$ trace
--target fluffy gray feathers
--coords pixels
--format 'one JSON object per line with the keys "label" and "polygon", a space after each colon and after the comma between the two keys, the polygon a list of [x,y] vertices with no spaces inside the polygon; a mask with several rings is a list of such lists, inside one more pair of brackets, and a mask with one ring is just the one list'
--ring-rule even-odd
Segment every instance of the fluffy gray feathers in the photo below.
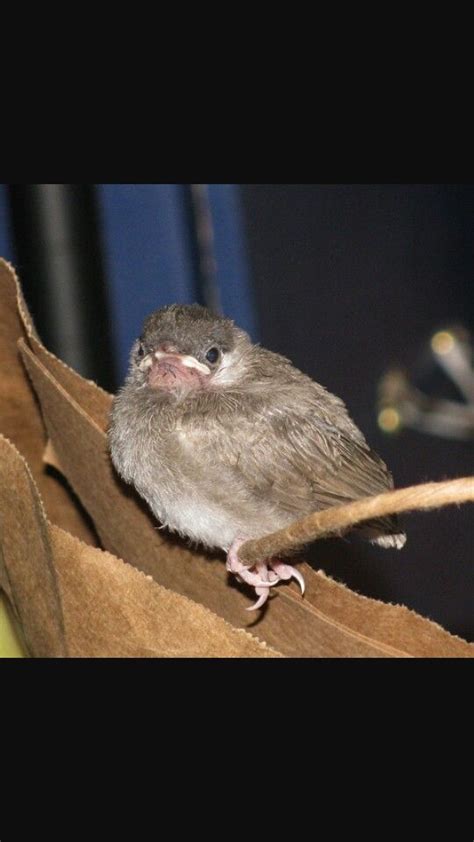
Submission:
{"label": "fluffy gray feathers", "polygon": [[[137,488],[161,523],[187,537],[211,547],[228,548],[236,536],[257,537],[272,532],[309,513],[393,488],[392,478],[383,461],[368,446],[361,432],[351,420],[342,401],[294,367],[286,358],[251,343],[248,336],[226,319],[218,319],[200,306],[173,306],[152,314],[145,323],[142,338],[133,346],[129,373],[126,382],[114,400],[109,434],[111,458],[120,476]],[[143,358],[159,347],[171,347],[177,354],[189,355],[209,367],[209,375],[188,383],[177,376],[173,388],[151,388]],[[383,535],[384,545],[400,546],[405,541],[394,520],[370,523],[374,535]],[[219,349],[219,360],[214,366],[206,362],[206,353],[211,345]]]}

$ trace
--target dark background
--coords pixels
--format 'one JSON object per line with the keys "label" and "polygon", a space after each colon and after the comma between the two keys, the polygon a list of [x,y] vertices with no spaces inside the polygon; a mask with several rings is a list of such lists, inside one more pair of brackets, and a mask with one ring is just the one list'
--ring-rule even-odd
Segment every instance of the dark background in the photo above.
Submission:
{"label": "dark background", "polygon": [[[474,268],[474,189],[472,185],[243,185],[242,191],[251,266],[256,291],[263,344],[290,357],[296,365],[345,401],[353,418],[390,467],[397,486],[474,474],[473,443],[455,441],[406,430],[394,437],[385,435],[377,426],[376,395],[379,378],[391,364],[403,365],[426,390],[448,394],[450,387],[436,373],[419,365],[421,350],[435,329],[456,321],[472,328]],[[416,513],[403,518],[409,539],[403,551],[376,548],[364,542],[334,540],[316,543],[310,552],[313,563],[359,592],[388,601],[404,603],[470,640],[474,638],[474,536],[472,506],[456,509],[452,507],[432,513]]]}
{"label": "dark background", "polygon": [[[182,185],[0,185],[0,251],[15,262],[40,334],[51,349],[84,374],[113,391],[123,379],[129,348],[149,310],[173,301],[212,301],[266,346],[287,356],[300,368],[344,399],[355,421],[391,468],[397,486],[474,473],[472,442],[453,441],[406,430],[395,436],[384,435],[377,426],[376,399],[380,376],[393,364],[404,367],[421,388],[436,395],[454,397],[452,387],[430,362],[424,350],[433,332],[455,321],[473,327],[474,227],[474,186],[441,184],[313,185]],[[376,548],[355,538],[317,542],[310,551],[311,562],[363,594],[406,605],[468,639],[474,639],[473,508],[466,506],[405,517],[408,542],[401,552]]]}

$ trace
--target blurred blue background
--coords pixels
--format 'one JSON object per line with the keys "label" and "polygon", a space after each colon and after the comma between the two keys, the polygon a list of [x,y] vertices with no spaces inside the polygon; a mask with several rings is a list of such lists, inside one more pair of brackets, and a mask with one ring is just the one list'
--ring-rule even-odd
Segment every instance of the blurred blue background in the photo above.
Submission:
{"label": "blurred blue background", "polygon": [[[231,317],[257,341],[259,334],[255,298],[250,280],[239,187],[232,184],[195,185],[179,184],[100,184],[92,185],[0,185],[0,253],[15,263],[22,278],[28,302],[46,343],[55,352],[83,374],[113,389],[122,381],[126,373],[130,348],[140,332],[144,319],[153,310],[171,303],[201,303]],[[109,344],[99,347],[102,363],[90,352],[101,331],[106,331]],[[102,362],[106,356],[108,369]]]}
{"label": "blurred blue background", "polygon": [[[140,331],[143,320],[152,310],[173,302],[211,304],[232,318],[257,340],[258,330],[254,298],[250,282],[238,186],[230,184],[205,185],[204,197],[207,207],[200,210],[193,206],[189,185],[173,184],[151,185],[122,185],[104,184],[97,187],[112,315],[113,335],[118,360],[119,378],[123,379],[127,366],[130,347]],[[207,239],[202,244],[197,233],[200,225],[206,227]],[[202,266],[205,248],[212,253],[207,255],[211,264],[208,268]]]}

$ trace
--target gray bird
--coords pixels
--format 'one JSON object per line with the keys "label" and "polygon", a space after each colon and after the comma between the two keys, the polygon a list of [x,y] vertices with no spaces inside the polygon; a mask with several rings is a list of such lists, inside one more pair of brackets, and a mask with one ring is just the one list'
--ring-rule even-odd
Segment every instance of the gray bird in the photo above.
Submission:
{"label": "gray bird", "polygon": [[[227,318],[221,318],[197,304],[168,306],[153,313],[146,319],[141,337],[133,344],[126,382],[114,399],[109,432],[110,451],[114,466],[122,478],[136,488],[163,526],[209,548],[222,548],[227,554],[227,569],[254,587],[259,598],[249,610],[261,607],[268,597],[270,587],[282,579],[296,578],[304,593],[304,580],[299,570],[280,560],[268,559],[248,569],[238,559],[238,548],[245,540],[271,533],[310,513],[393,488],[393,480],[385,464],[367,444],[363,435],[350,418],[343,402],[296,368],[284,357],[252,343],[248,335]],[[384,518],[365,524],[366,536],[382,546],[401,548],[406,539],[394,518]]]}

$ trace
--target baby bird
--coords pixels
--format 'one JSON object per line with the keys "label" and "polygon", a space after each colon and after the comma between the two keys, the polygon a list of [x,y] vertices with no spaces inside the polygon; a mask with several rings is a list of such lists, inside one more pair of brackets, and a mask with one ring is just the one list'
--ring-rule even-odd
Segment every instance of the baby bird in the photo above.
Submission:
{"label": "baby bird", "polygon": [[[252,343],[248,335],[230,320],[216,315],[197,304],[168,306],[153,313],[146,319],[141,337],[133,344],[127,378],[113,402],[109,432],[110,456],[119,475],[138,490],[162,525],[209,548],[222,548],[227,554],[227,569],[255,588],[258,599],[249,610],[260,608],[269,596],[269,589],[283,579],[296,578],[304,593],[304,578],[296,568],[278,559],[263,560],[250,569],[238,560],[238,548],[244,541],[271,533],[310,513],[393,488],[393,480],[384,462],[371,450],[340,399],[293,366],[288,359]],[[384,547],[402,547],[406,539],[394,518],[382,518],[363,525],[368,538]]]}

